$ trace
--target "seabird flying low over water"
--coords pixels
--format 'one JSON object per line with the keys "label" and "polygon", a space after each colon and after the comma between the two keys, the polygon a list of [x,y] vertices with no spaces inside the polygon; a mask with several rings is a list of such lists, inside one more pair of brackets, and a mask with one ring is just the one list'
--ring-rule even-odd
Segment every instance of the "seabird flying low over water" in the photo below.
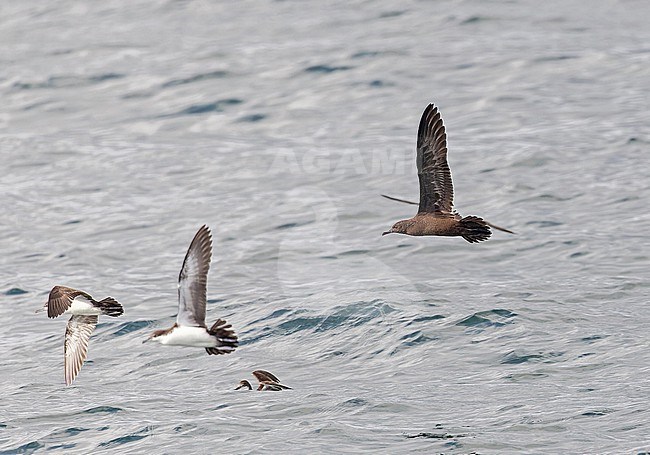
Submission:
{"label": "seabird flying low over water", "polygon": [[98,316],[103,314],[114,317],[122,315],[124,311],[122,305],[112,298],[108,297],[100,301],[96,301],[86,292],[62,286],[55,286],[50,292],[48,300],[40,311],[47,309],[49,318],[55,318],[63,314],[72,314],[67,324],[66,328],[64,348],[64,359],[65,381],[66,385],[70,385],[78,374],[87,356],[89,339],[97,324]]}
{"label": "seabird flying low over water", "polygon": [[[269,372],[262,370],[257,370],[252,373],[255,376],[259,383],[257,390],[260,391],[264,390],[269,391],[278,391],[292,388],[281,384],[276,376]],[[248,390],[252,390],[252,387],[249,381],[245,380],[241,380],[235,390],[242,388],[247,388]]]}
{"label": "seabird flying low over water", "polygon": [[[437,107],[429,103],[423,114],[419,125],[417,141],[417,165],[420,188],[420,199],[418,213],[412,218],[396,222],[390,230],[382,234],[398,233],[416,236],[461,236],[470,243],[474,243],[486,240],[491,236],[490,227],[513,234],[513,232],[490,223],[476,216],[461,217],[453,208],[453,187],[451,175],[447,160],[447,139],[444,124]],[[412,202],[383,195],[389,199],[410,203]]]}
{"label": "seabird flying low over water", "polygon": [[179,307],[176,321],[170,329],[156,330],[146,341],[155,341],[165,345],[175,345],[195,347],[203,347],[209,355],[227,354],[234,351],[238,345],[238,339],[231,327],[225,320],[219,319],[208,330],[205,323],[206,307],[207,279],[212,253],[212,242],[210,229],[204,224],[198,231],[192,241],[185,257],[179,277],[178,288]]}

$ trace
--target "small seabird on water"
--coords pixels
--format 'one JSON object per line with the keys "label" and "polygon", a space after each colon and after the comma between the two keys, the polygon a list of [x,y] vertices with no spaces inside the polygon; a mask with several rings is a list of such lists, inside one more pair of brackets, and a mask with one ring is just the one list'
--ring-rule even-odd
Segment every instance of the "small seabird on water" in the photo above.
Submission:
{"label": "small seabird on water", "polygon": [[54,286],[50,293],[48,300],[42,309],[36,310],[39,312],[47,309],[49,318],[55,318],[63,314],[72,314],[67,324],[66,328],[64,348],[64,359],[65,381],[66,385],[70,385],[74,380],[79,372],[87,356],[89,339],[96,326],[99,314],[115,317],[122,315],[124,311],[122,305],[110,297],[97,301],[86,292],[62,286]]}
{"label": "small seabird on water", "polygon": [[[486,240],[492,235],[489,227],[513,234],[510,230],[494,225],[476,216],[461,217],[453,208],[453,187],[450,169],[447,160],[447,138],[443,121],[437,107],[429,103],[423,114],[419,125],[417,141],[417,165],[420,188],[420,197],[418,213],[412,218],[396,222],[390,230],[382,234],[398,233],[415,236],[461,236],[470,243],[474,243]],[[381,195],[389,199],[412,204],[413,202],[388,196]]]}
{"label": "small seabird on water", "polygon": [[146,341],[155,341],[165,345],[174,345],[194,347],[203,347],[209,355],[227,354],[234,351],[238,345],[238,339],[231,327],[225,320],[219,319],[208,330],[205,323],[206,307],[207,279],[212,253],[212,242],[210,229],[204,224],[198,231],[193,239],[187,252],[179,275],[178,288],[179,307],[176,321],[171,328],[153,332]]}
{"label": "small seabird on water", "polygon": [[[255,376],[259,383],[257,390],[260,391],[264,390],[269,391],[278,391],[282,390],[291,389],[292,388],[281,384],[279,380],[276,376],[269,372],[262,370],[257,370],[252,373]],[[247,388],[248,390],[252,390],[252,386],[248,380],[241,380],[235,390],[242,388]]]}

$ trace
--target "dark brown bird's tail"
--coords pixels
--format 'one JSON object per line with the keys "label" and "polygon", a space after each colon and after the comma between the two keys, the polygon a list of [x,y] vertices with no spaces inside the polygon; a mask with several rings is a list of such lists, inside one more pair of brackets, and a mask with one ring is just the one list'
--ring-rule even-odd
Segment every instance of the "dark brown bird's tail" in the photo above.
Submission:
{"label": "dark brown bird's tail", "polygon": [[491,236],[491,231],[488,223],[479,217],[471,216],[467,216],[460,221],[461,229],[461,236],[470,243],[475,243],[486,240]]}
{"label": "dark brown bird's tail", "polygon": [[107,297],[97,303],[103,314],[114,317],[118,317],[124,313],[124,310],[121,304],[111,297]]}
{"label": "dark brown bird's tail", "polygon": [[238,339],[235,333],[231,328],[232,326],[222,319],[218,319],[209,330],[209,334],[216,336],[218,339],[218,346],[209,348],[206,348],[206,352],[210,355],[214,355],[227,354],[234,351],[238,346]]}

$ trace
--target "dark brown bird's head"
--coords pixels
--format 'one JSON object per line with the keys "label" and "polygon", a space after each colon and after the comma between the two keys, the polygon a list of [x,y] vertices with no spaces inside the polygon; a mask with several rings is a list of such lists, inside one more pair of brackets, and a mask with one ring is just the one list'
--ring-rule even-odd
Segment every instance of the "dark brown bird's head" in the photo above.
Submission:
{"label": "dark brown bird's head", "polygon": [[392,233],[396,233],[407,234],[408,228],[413,224],[413,220],[402,220],[394,224],[390,230],[382,233],[382,236],[388,234]]}
{"label": "dark brown bird's head", "polygon": [[249,381],[245,380],[241,380],[239,383],[239,384],[235,389],[235,390],[239,390],[241,388],[247,388],[248,390],[252,390],[252,387]]}

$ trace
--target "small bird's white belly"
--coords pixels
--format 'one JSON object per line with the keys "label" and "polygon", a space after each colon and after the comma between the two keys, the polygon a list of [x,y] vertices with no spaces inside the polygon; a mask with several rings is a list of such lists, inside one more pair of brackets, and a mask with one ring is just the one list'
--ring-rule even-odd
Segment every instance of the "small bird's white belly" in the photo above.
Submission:
{"label": "small bird's white belly", "polygon": [[180,326],[175,328],[171,333],[161,337],[160,343],[166,345],[174,345],[198,347],[215,347],[217,344],[217,340],[207,332],[206,328],[200,327],[194,327]]}
{"label": "small bird's white belly", "polygon": [[63,314],[86,315],[101,315],[102,313],[100,309],[92,305],[92,303],[83,296],[77,296],[72,302],[71,306]]}

